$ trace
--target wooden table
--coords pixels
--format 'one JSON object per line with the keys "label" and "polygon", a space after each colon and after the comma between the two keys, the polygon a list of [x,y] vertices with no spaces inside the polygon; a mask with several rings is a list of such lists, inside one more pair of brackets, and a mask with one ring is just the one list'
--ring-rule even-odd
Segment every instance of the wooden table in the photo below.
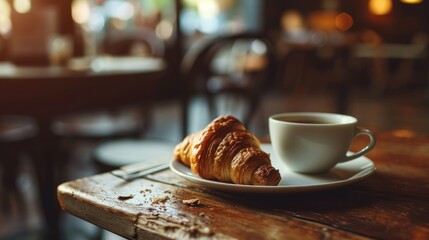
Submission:
{"label": "wooden table", "polygon": [[17,114],[33,116],[43,122],[49,122],[53,117],[70,112],[109,108],[133,104],[141,104],[146,101],[155,99],[166,92],[166,87],[175,82],[166,82],[166,64],[164,60],[156,58],[117,58],[101,57],[96,59],[85,68],[85,64],[76,64],[79,68],[73,66],[69,67],[41,66],[16,66],[6,62],[0,64],[0,114]]}
{"label": "wooden table", "polygon": [[[189,182],[177,176],[169,169],[131,182],[127,182],[108,173],[102,174],[65,183],[59,186],[57,194],[62,208],[67,212],[127,238],[134,239],[172,238],[177,239],[200,238],[223,239],[403,239],[429,239],[429,137],[420,136],[413,132],[400,130],[391,132],[377,132],[378,142],[374,150],[367,155],[375,163],[377,170],[373,175],[362,181],[346,187],[322,191],[277,195],[249,195],[225,193],[207,189]],[[182,200],[199,199],[199,204],[192,206]],[[358,139],[352,150],[361,147],[365,140]]]}

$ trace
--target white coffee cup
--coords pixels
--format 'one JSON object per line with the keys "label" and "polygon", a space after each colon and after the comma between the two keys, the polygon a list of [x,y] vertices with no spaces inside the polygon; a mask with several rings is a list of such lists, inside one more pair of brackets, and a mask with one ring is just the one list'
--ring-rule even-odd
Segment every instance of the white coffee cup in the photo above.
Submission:
{"label": "white coffee cup", "polygon": [[[303,112],[297,112],[295,113],[282,113],[273,115],[269,117],[269,129],[270,137],[275,154],[293,171],[303,173],[318,173],[328,171],[338,163],[349,161],[364,155],[368,152],[375,146],[376,138],[373,132],[367,129],[356,128],[357,119],[351,116],[331,113]],[[348,150],[354,138],[360,134],[365,134],[369,136],[370,140],[369,144],[359,151],[350,155],[347,155]]]}

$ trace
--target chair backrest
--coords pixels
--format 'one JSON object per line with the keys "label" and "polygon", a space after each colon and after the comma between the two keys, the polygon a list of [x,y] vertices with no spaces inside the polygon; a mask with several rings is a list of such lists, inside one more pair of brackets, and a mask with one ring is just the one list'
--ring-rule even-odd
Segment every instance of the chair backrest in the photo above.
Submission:
{"label": "chair backrest", "polygon": [[[243,112],[242,116],[238,116],[247,127],[257,109],[261,95],[269,84],[274,81],[275,73],[275,58],[273,46],[269,40],[262,34],[248,33],[243,33],[239,34],[202,38],[192,45],[185,54],[181,66],[183,81],[186,86],[188,95],[193,95],[198,94],[204,96],[208,103],[211,116],[213,118],[220,114]],[[218,103],[225,102],[224,108],[230,106],[232,109],[225,109],[221,110]],[[238,100],[241,104],[235,105]],[[223,100],[218,99],[221,95]]]}

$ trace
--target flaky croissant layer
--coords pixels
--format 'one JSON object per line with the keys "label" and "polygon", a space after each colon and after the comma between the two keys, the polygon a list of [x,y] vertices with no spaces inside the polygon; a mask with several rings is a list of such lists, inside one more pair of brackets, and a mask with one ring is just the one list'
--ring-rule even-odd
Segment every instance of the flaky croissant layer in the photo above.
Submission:
{"label": "flaky croissant layer", "polygon": [[203,178],[225,182],[231,182],[236,184],[257,185],[269,185],[274,186],[278,184],[281,178],[278,170],[273,168],[268,154],[261,150],[259,141],[252,133],[245,129],[244,125],[237,119],[230,115],[225,115],[219,117],[214,120],[204,129],[196,133],[188,135],[182,142],[177,145],[174,151],[174,155],[175,159],[190,167],[193,172]]}

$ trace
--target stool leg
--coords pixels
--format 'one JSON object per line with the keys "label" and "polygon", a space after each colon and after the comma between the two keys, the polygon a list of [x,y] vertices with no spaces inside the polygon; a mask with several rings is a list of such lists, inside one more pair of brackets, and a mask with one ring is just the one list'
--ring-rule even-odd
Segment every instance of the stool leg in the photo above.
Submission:
{"label": "stool leg", "polygon": [[42,209],[47,226],[47,234],[46,239],[59,239],[59,235],[58,216],[60,211],[56,196],[56,187],[58,184],[54,176],[55,163],[54,154],[52,150],[55,146],[56,140],[51,134],[41,134],[34,142],[33,147],[34,145],[33,152],[34,162],[39,189],[39,198],[41,199]]}
{"label": "stool leg", "polygon": [[9,199],[9,193],[7,185],[8,185],[8,176],[7,169],[8,163],[7,165],[6,159],[7,161],[10,157],[5,148],[1,148],[0,151],[2,153],[0,161],[0,172],[1,176],[0,183],[0,193],[1,213],[6,216],[10,214]]}

